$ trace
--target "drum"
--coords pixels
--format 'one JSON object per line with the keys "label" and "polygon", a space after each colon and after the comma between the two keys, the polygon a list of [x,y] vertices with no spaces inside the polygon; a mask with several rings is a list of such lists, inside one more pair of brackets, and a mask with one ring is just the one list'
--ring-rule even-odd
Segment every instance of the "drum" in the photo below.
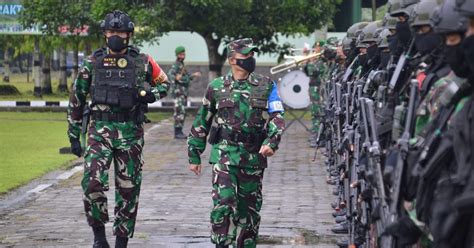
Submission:
{"label": "drum", "polygon": [[281,100],[285,104],[289,107],[295,109],[302,109],[306,108],[310,105],[309,88],[309,83],[310,79],[305,73],[300,70],[295,70],[289,72],[282,77],[279,81],[278,87]]}

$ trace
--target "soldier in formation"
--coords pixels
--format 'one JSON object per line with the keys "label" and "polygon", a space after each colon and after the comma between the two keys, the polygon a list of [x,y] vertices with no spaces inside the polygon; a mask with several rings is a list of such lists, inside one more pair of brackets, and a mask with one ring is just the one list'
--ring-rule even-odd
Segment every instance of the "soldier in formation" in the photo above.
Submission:
{"label": "soldier in formation", "polygon": [[345,38],[338,44],[337,63],[331,62],[324,49],[324,62],[327,69],[326,77],[321,80],[323,100],[321,106],[322,139],[325,139],[326,158],[325,163],[328,174],[327,183],[334,185],[335,200],[332,204],[336,225],[332,228],[333,232],[348,235],[337,243],[341,247],[408,247],[414,245],[422,247],[474,247],[474,166],[472,156],[474,140],[473,130],[472,83],[474,76],[474,2],[467,0],[389,0],[389,10],[383,20],[366,23],[356,23],[349,28]]}

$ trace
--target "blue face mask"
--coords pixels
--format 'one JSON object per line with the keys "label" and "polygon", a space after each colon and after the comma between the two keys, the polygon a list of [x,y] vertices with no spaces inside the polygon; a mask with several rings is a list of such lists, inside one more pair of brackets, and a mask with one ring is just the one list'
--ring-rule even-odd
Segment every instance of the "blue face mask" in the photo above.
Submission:
{"label": "blue face mask", "polygon": [[255,70],[256,64],[256,59],[252,56],[245,59],[236,59],[236,64],[243,69],[249,73],[251,73]]}

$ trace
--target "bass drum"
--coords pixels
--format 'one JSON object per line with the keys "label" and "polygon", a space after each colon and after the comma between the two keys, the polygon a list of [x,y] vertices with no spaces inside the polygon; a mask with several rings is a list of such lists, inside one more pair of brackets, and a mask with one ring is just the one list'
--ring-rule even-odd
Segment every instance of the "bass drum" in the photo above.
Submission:
{"label": "bass drum", "polygon": [[310,79],[305,73],[300,70],[295,70],[289,72],[282,77],[279,81],[278,87],[281,100],[285,104],[289,107],[293,109],[302,109],[306,108],[310,105],[309,88],[309,83]]}

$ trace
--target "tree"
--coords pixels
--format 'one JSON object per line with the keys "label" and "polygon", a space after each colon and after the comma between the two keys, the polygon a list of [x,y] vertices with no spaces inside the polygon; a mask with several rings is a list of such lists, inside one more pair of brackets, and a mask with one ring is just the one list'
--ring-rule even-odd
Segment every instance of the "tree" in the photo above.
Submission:
{"label": "tree", "polygon": [[277,44],[280,36],[286,37],[297,34],[303,34],[307,35],[328,24],[335,12],[336,6],[342,0],[310,0],[306,1],[300,0],[293,1],[261,0],[244,0],[240,1],[228,0],[163,0],[152,10],[148,10],[149,22],[162,32],[175,30],[196,32],[202,36],[206,42],[209,56],[209,77],[214,78],[221,75],[221,70],[226,58],[224,51],[219,51],[220,45],[236,38],[252,37],[263,53],[282,53],[289,47]]}

